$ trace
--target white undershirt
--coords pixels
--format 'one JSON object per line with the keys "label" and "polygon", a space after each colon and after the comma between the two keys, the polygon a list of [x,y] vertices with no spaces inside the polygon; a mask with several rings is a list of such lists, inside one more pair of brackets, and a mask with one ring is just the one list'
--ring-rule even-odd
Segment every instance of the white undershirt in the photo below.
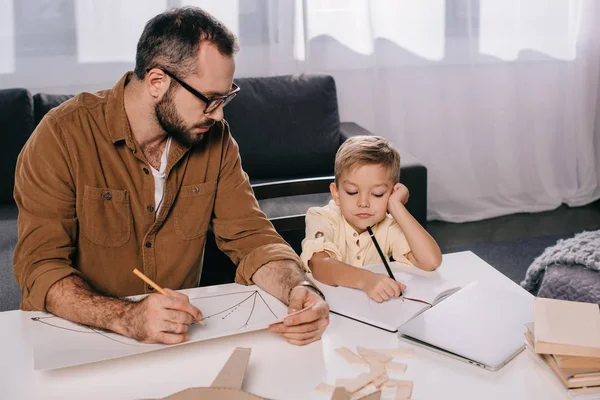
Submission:
{"label": "white undershirt", "polygon": [[160,170],[157,170],[151,166],[151,170],[154,178],[154,184],[155,191],[154,195],[155,199],[155,216],[157,215],[161,207],[164,194],[164,187],[166,178],[165,173],[167,165],[168,155],[170,147],[171,142],[171,138],[169,137],[161,158],[160,165]]}

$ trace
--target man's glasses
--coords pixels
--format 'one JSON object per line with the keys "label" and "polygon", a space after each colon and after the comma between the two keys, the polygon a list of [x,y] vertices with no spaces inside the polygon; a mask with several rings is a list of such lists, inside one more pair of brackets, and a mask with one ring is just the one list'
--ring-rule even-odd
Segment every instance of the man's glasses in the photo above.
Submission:
{"label": "man's glasses", "polygon": [[[237,84],[233,83],[230,92],[223,96],[218,96],[210,98],[204,95],[180,79],[170,72],[166,70],[161,68],[162,71],[173,79],[177,82],[183,87],[206,104],[204,111],[203,110],[204,114],[209,114],[214,111],[221,106],[225,107],[229,102],[235,98],[237,94],[240,90],[240,88]],[[149,72],[150,68],[146,71]]]}

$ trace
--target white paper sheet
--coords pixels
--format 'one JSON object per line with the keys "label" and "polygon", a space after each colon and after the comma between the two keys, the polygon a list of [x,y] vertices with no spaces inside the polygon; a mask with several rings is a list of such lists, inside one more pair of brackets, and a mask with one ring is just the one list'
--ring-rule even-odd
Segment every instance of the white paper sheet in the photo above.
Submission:
{"label": "white paper sheet", "polygon": [[[174,345],[144,344],[117,334],[101,331],[76,324],[43,312],[30,312],[27,321],[34,345],[34,370],[54,369],[89,363],[162,349]],[[189,330],[190,340],[184,344],[264,329],[271,324],[280,320],[287,315],[287,307],[277,299],[255,286],[246,286],[235,284],[228,284],[184,290],[180,291],[189,296],[190,302],[202,311],[206,327],[199,324],[191,325]]]}

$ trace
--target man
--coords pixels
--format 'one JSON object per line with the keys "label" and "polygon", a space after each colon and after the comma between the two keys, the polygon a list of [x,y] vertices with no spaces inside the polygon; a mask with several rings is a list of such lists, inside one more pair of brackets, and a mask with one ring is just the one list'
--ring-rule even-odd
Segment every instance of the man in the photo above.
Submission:
{"label": "man", "polygon": [[[224,26],[199,8],[181,8],[162,13],[148,22],[138,43],[135,71],[124,76],[114,88],[96,94],[82,93],[47,114],[22,150],[17,163],[15,197],[19,210],[19,238],[14,257],[14,272],[22,290],[22,310],[44,310],[71,321],[116,332],[144,342],[179,343],[187,340],[186,332],[194,319],[202,320],[201,311],[194,307],[186,296],[169,290],[167,297],[156,293],[131,272],[137,267],[160,286],[175,289],[198,286],[206,232],[211,222],[219,246],[238,266],[236,281],[243,284],[254,283],[289,305],[290,313],[312,305],[309,310],[287,318],[284,323],[270,327],[292,344],[303,345],[319,339],[328,323],[328,305],[303,274],[300,259],[275,231],[258,207],[247,176],[241,168],[238,148],[223,117],[223,108],[240,90],[233,82],[236,39]],[[117,297],[143,293],[150,294],[140,302],[123,301]]]}

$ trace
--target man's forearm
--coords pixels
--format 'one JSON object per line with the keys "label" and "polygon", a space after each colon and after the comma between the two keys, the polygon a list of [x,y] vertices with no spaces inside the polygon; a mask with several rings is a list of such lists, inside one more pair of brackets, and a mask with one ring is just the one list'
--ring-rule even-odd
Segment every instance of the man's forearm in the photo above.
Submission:
{"label": "man's forearm", "polygon": [[51,286],[46,296],[46,309],[51,313],[62,318],[81,324],[97,328],[113,331],[122,334],[126,334],[127,323],[124,319],[126,312],[130,309],[133,304],[119,299],[102,296],[94,291],[84,280],[77,276],[72,275],[62,279]]}
{"label": "man's forearm", "polygon": [[283,260],[279,261],[273,261],[264,265],[256,271],[252,277],[253,282],[262,289],[279,299],[286,304],[288,304],[290,291],[301,282],[307,278],[301,267],[295,262],[291,260]]}

